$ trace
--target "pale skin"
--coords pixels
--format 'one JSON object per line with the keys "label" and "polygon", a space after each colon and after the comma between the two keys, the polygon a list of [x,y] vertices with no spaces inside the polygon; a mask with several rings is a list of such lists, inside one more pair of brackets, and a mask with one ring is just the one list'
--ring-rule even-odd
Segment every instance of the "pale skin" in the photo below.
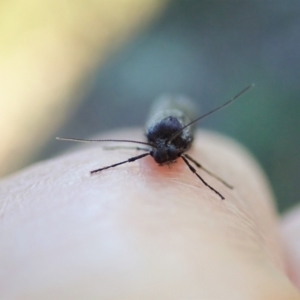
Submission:
{"label": "pale skin", "polygon": [[[223,202],[220,197],[203,185],[181,160],[169,166],[158,166],[151,157],[127,164],[90,176],[89,171],[124,160],[141,153],[134,150],[120,150],[104,151],[101,144],[76,148],[71,152],[33,166],[2,180],[0,184],[0,299],[232,299],[300,299],[299,293],[288,277],[289,270],[279,237],[277,215],[272,194],[265,178],[258,166],[245,150],[232,141],[219,135],[200,131],[196,137],[193,149],[188,153],[207,168],[235,187],[231,190],[198,168],[199,174],[226,198]],[[128,130],[109,134],[104,137],[142,139],[141,131]]]}

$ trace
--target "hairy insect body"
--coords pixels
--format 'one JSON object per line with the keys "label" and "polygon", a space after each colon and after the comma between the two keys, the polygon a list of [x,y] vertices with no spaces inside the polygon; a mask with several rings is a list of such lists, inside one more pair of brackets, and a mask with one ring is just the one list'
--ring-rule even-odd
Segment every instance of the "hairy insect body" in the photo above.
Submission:
{"label": "hairy insect body", "polygon": [[[182,130],[182,128],[188,124],[194,119],[195,113],[195,106],[188,98],[181,96],[173,96],[167,95],[159,98],[154,104],[151,110],[149,119],[146,125],[146,135],[148,143],[155,145],[150,154],[159,165],[174,162],[183,153],[190,149],[192,144],[195,126],[190,126]],[[179,131],[180,133],[178,136],[174,137]]]}
{"label": "hairy insect body", "polygon": [[[156,100],[153,105],[150,111],[149,115],[148,120],[145,125],[146,125],[146,133],[151,128],[158,124],[164,119],[171,116],[177,119],[179,123],[183,126],[187,125],[197,117],[197,110],[195,104],[188,98],[184,96],[180,95],[163,95]],[[195,124],[193,124],[186,128],[192,135],[195,130]]]}
{"label": "hairy insect body", "polygon": [[163,119],[153,127],[149,128],[146,134],[148,142],[156,146],[150,152],[150,154],[159,165],[175,161],[180,155],[182,153],[188,150],[190,147],[193,139],[192,136],[187,134],[183,132],[178,136],[171,141],[168,139],[179,130],[181,130],[183,126],[182,126],[177,118],[172,116],[170,116]]}

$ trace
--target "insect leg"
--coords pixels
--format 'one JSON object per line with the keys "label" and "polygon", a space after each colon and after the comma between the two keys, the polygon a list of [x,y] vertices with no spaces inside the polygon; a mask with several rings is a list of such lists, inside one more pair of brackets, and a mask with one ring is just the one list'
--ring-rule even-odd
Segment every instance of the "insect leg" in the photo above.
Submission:
{"label": "insect leg", "polygon": [[233,189],[233,186],[229,184],[219,177],[205,168],[199,163],[187,154],[184,154],[183,156],[194,163],[196,166],[202,169],[211,176],[223,183],[224,185],[231,189]]}
{"label": "insect leg", "polygon": [[119,165],[130,162],[134,162],[134,161],[142,158],[146,156],[150,155],[150,153],[145,153],[143,154],[138,156],[132,157],[128,159],[125,161],[120,162],[112,165],[108,166],[98,169],[92,171],[89,173],[93,174],[103,171],[103,170],[118,166]]}
{"label": "insect leg", "polygon": [[125,149],[130,149],[140,151],[150,151],[150,149],[139,147],[123,146],[104,146],[103,149],[106,150],[110,150]]}
{"label": "insect leg", "polygon": [[186,164],[189,168],[191,172],[195,174],[203,183],[206,186],[213,191],[218,195],[219,195],[222,200],[224,200],[225,199],[223,195],[221,194],[211,186],[197,173],[195,169],[189,162],[186,157],[182,156],[181,157]]}

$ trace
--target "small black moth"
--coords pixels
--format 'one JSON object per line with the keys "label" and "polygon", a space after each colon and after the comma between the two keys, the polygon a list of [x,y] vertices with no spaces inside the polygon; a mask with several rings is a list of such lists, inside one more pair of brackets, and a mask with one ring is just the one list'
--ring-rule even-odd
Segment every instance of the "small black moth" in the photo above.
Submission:
{"label": "small black moth", "polygon": [[[82,139],[62,137],[57,137],[58,140],[81,142],[113,142],[141,144],[148,147],[133,147],[133,149],[147,152],[140,155],[132,157],[124,161],[97,169],[90,172],[92,174],[127,163],[132,162],[150,155],[160,165],[169,164],[175,162],[179,157],[183,160],[193,174],[194,173],[202,182],[202,183],[218,195],[224,201],[224,196],[209,184],[200,176],[190,162],[191,162],[204,171],[221,182],[232,190],[233,187],[217,176],[205,168],[186,153],[190,148],[194,139],[195,123],[207,116],[221,109],[231,103],[255,85],[253,84],[246,87],[234,97],[220,106],[195,119],[191,117],[193,113],[193,109],[190,103],[186,99],[178,98],[164,98],[155,105],[154,112],[152,113],[146,126],[146,132],[147,142],[130,140],[106,139],[100,140]],[[115,148],[123,148],[121,147],[112,147]]]}

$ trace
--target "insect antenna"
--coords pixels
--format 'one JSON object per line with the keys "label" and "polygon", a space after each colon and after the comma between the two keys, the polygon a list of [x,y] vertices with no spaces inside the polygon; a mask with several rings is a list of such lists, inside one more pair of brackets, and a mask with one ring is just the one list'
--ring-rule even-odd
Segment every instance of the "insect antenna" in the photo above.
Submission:
{"label": "insect antenna", "polygon": [[151,147],[156,148],[154,144],[149,143],[140,141],[128,140],[109,139],[81,139],[77,138],[61,137],[56,137],[57,140],[69,141],[86,143],[93,142],[118,142],[122,143],[122,142],[139,144],[151,146]]}
{"label": "insect antenna", "polygon": [[197,122],[206,117],[223,108],[239,98],[239,97],[253,87],[254,87],[254,84],[251,84],[245,88],[235,96],[231,99],[220,106],[212,110],[196,119],[184,126],[178,131],[173,134],[167,142],[168,143],[169,143],[179,135],[184,129]]}

